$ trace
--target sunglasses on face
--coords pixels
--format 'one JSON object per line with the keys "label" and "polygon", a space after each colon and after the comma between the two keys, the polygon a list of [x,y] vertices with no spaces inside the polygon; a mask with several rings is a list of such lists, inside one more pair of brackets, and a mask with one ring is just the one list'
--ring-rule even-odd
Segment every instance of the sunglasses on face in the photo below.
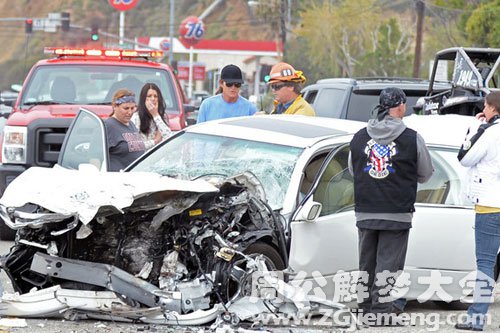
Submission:
{"label": "sunglasses on face", "polygon": [[270,85],[271,89],[277,91],[284,87],[285,86],[287,85],[282,83],[280,84],[272,84]]}
{"label": "sunglasses on face", "polygon": [[228,88],[235,86],[236,88],[240,88],[241,87],[241,83],[229,83],[225,82],[226,87],[230,87]]}

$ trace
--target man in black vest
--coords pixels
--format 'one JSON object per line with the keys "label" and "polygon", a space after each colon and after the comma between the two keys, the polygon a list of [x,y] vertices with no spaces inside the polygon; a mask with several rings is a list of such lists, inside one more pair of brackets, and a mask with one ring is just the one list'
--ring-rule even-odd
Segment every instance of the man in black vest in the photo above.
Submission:
{"label": "man in black vest", "polygon": [[[359,311],[363,314],[376,314],[369,317],[384,318],[390,317],[390,313],[395,312],[390,295],[395,279],[403,270],[416,197],[417,183],[424,183],[431,177],[433,170],[431,159],[423,138],[413,130],[406,127],[402,120],[406,110],[406,95],[401,89],[391,87],[383,90],[380,95],[379,104],[375,109],[376,117],[368,122],[368,126],[355,134],[350,144],[349,168],[354,178],[355,212],[359,243],[359,269],[363,275],[358,283],[358,297]],[[393,322],[379,322],[375,325],[389,325]],[[386,273],[391,272],[392,277]]]}

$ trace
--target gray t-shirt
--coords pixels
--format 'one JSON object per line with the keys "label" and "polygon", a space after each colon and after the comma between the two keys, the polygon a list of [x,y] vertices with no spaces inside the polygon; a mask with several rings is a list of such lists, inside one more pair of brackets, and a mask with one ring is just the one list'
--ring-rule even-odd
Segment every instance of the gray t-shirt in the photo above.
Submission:
{"label": "gray t-shirt", "polygon": [[109,171],[118,171],[126,167],[144,153],[146,150],[144,142],[141,137],[139,132],[133,123],[129,122],[128,126],[118,121],[117,119],[111,117],[105,120],[105,124],[107,133],[107,138],[109,154]]}

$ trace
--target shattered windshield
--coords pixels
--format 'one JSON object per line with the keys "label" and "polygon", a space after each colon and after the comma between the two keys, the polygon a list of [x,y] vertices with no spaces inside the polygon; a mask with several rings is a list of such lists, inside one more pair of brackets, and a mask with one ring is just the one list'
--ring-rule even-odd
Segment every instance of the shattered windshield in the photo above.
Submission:
{"label": "shattered windshield", "polygon": [[302,152],[302,148],[293,147],[226,137],[191,133],[185,133],[168,142],[134,167],[131,171],[147,171],[182,179],[194,179],[206,176],[231,176],[250,171],[260,180],[265,190],[268,202],[273,209],[278,209],[282,207],[283,202],[296,161]]}

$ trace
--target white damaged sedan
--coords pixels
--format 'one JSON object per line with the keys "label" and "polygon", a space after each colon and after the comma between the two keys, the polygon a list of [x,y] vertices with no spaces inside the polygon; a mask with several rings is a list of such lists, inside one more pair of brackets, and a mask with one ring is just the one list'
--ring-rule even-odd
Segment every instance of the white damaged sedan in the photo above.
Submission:
{"label": "white damaged sedan", "polygon": [[[248,304],[237,301],[254,294],[256,286],[250,276],[261,268],[284,272],[285,280],[295,287],[295,297],[284,291],[299,312],[316,302],[341,307],[337,302],[352,302],[358,273],[357,231],[354,216],[353,180],[347,169],[350,139],[365,123],[344,120],[295,116],[260,116],[233,118],[200,124],[187,128],[145,154],[122,173],[106,172],[108,163],[105,129],[100,118],[82,109],[68,132],[58,165],[51,169],[31,168],[11,183],[0,200],[0,215],[8,226],[17,231],[15,247],[0,261],[17,293],[3,295],[0,315],[33,316],[55,316],[78,317],[196,325],[211,321],[222,313],[231,313],[231,305],[239,319],[248,318],[240,310]],[[461,196],[461,180],[466,170],[458,164],[456,155],[470,119],[464,116],[411,116],[404,119],[406,124],[421,133],[429,147],[435,171],[430,181],[419,186],[405,269],[394,284],[400,298],[451,302],[462,299],[471,293],[475,267],[473,234],[474,210]],[[314,298],[296,299],[298,289]],[[255,308],[255,314],[270,306]]]}

